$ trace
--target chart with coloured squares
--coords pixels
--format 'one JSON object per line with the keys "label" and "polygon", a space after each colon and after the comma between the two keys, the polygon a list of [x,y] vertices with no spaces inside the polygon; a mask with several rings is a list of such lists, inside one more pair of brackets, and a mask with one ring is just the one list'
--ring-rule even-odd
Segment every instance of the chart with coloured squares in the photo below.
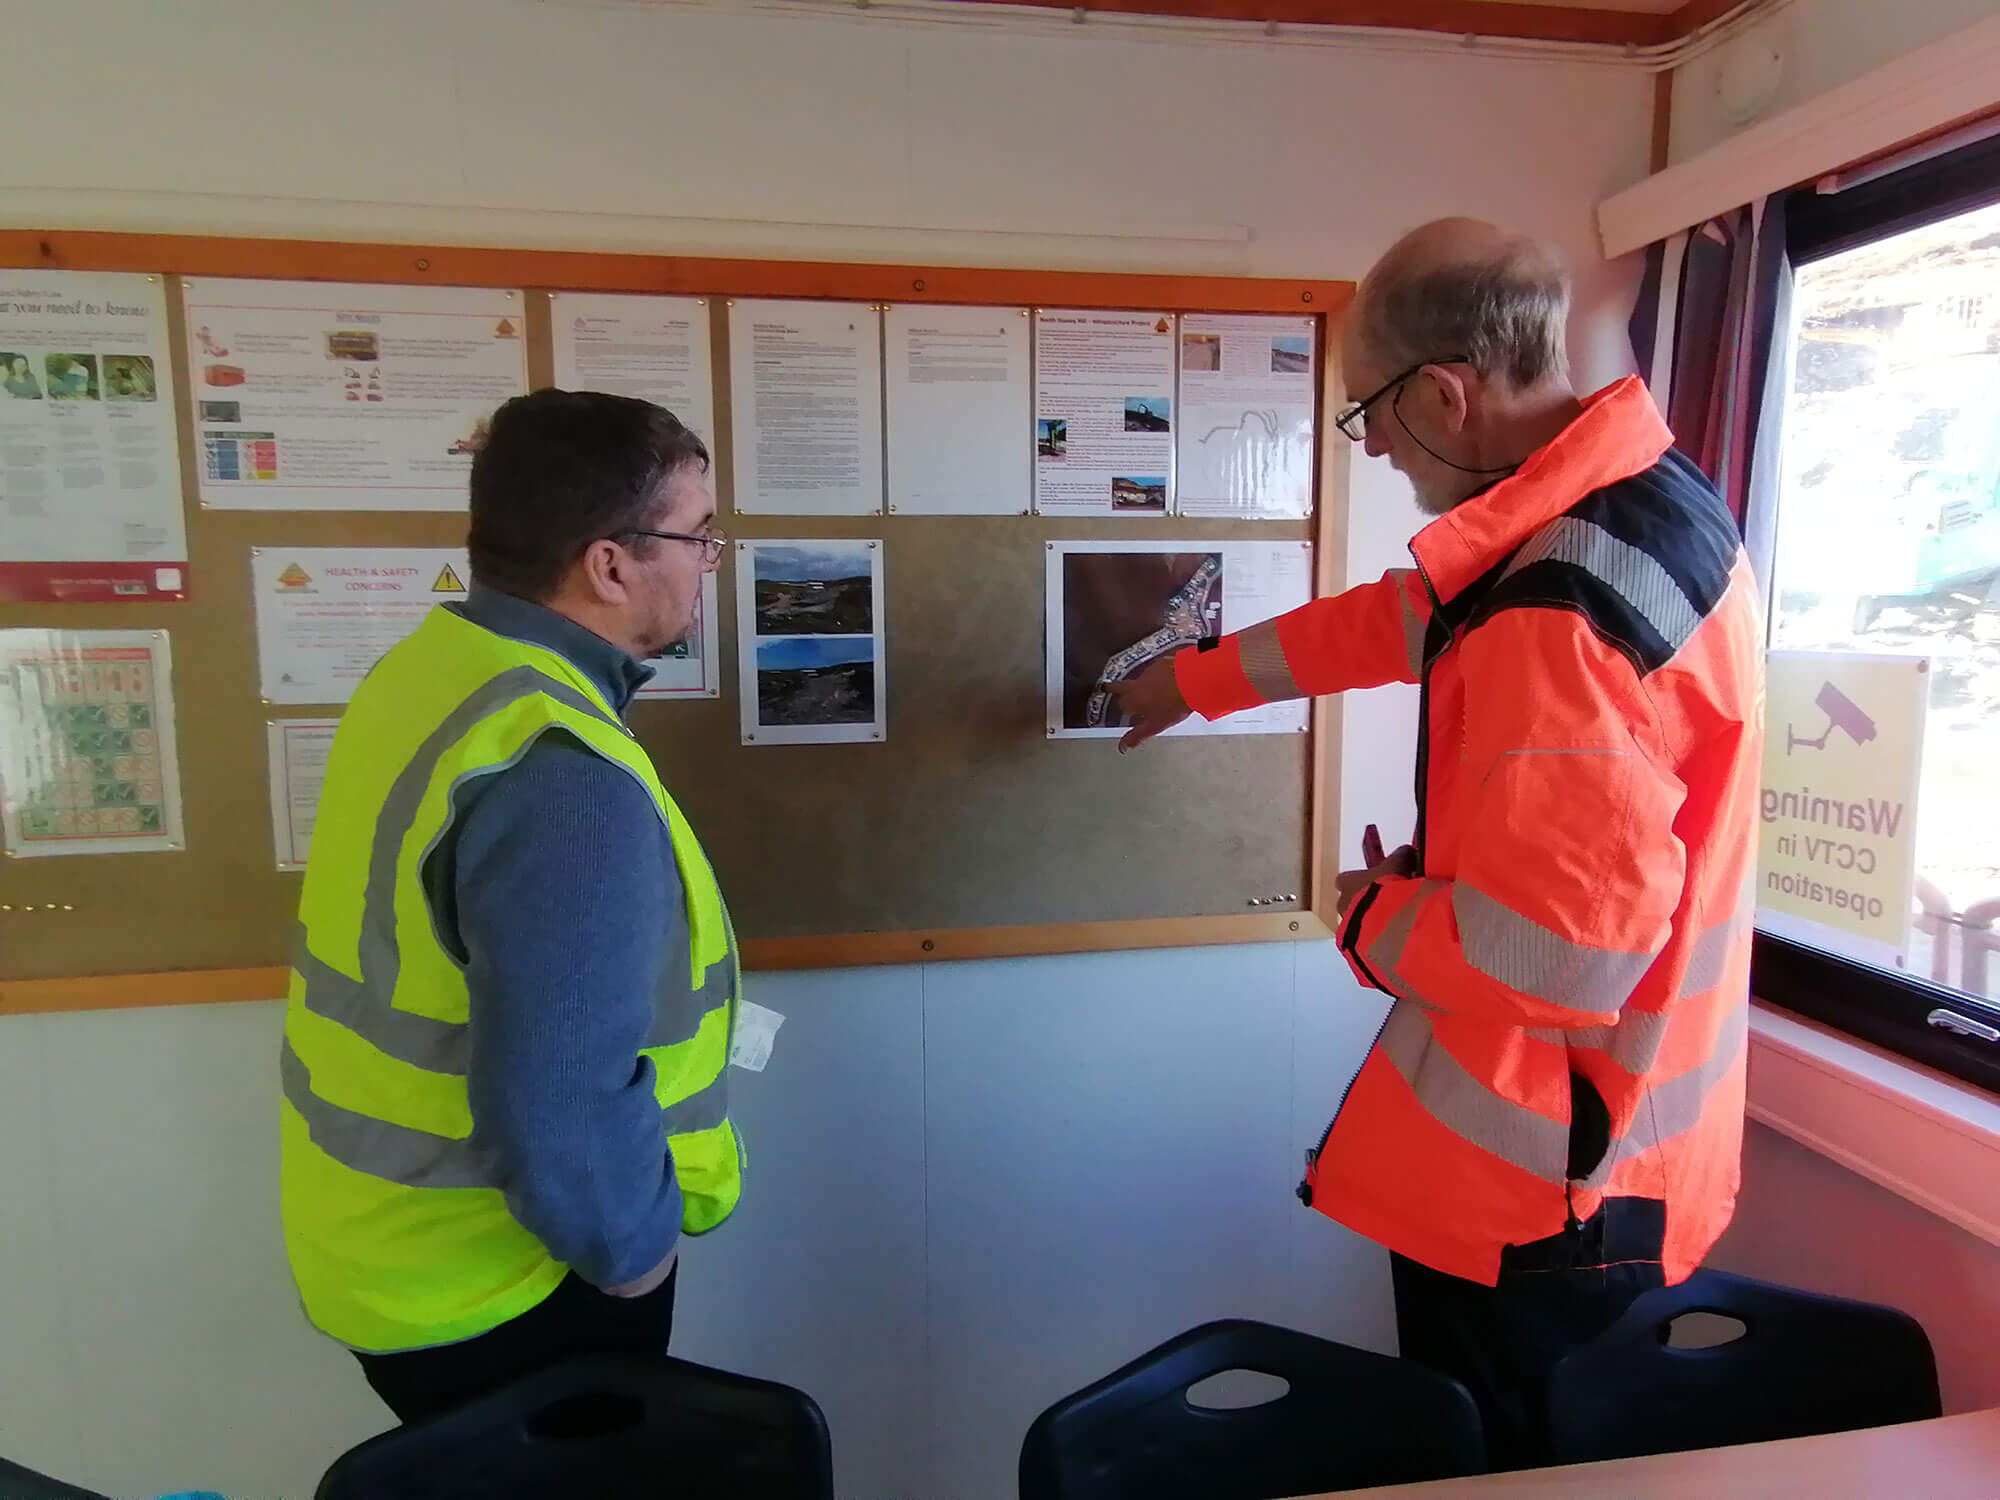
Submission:
{"label": "chart with coloured squares", "polygon": [[8,636],[40,636],[40,643],[0,641],[5,677],[5,737],[6,847],[11,855],[118,853],[182,847],[181,815],[165,635],[157,632],[6,632]]}

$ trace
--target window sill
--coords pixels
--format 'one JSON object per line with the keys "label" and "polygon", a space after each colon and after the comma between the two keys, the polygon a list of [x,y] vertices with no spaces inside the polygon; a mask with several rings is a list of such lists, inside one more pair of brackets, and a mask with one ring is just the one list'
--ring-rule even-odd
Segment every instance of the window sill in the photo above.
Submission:
{"label": "window sill", "polygon": [[2000,1099],[1963,1082],[1758,1001],[1752,1006],[1747,1115],[1992,1244],[2000,1245]]}

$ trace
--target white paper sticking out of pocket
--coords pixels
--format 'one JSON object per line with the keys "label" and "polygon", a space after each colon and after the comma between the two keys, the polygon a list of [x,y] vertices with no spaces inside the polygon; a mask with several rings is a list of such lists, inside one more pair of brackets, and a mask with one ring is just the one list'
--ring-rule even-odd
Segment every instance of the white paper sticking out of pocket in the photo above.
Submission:
{"label": "white paper sticking out of pocket", "polygon": [[738,1001],[735,1032],[730,1049],[729,1064],[754,1072],[762,1072],[769,1061],[777,1032],[786,1018],[781,1014],[747,1001]]}

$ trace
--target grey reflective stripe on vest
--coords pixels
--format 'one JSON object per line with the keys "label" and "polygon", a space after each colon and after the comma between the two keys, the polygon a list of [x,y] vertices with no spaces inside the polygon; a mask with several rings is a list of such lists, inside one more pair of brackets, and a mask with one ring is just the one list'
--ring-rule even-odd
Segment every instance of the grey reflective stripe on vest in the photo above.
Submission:
{"label": "grey reflective stripe on vest", "polygon": [[1602,1187],[1617,1166],[1696,1127],[1714,1089],[1743,1054],[1748,1034],[1748,996],[1725,1014],[1708,1057],[1694,1067],[1650,1086],[1641,1098],[1627,1133],[1612,1143],[1601,1161],[1585,1181],[1585,1187]]}
{"label": "grey reflective stripe on vest", "polygon": [[1680,995],[1687,997],[1706,993],[1722,983],[1739,940],[1746,936],[1753,922],[1756,894],[1754,866],[1737,897],[1735,909],[1726,919],[1705,929],[1693,945],[1680,987]]}
{"label": "grey reflective stripe on vest", "polygon": [[312,1092],[309,1070],[286,1037],[282,1047],[280,1065],[283,1096],[303,1120],[313,1144],[333,1160],[355,1171],[411,1188],[477,1188],[498,1186],[490,1161],[469,1142],[379,1120],[336,1106]]}
{"label": "grey reflective stripe on vest", "polygon": [[627,733],[584,695],[532,667],[520,666],[499,674],[474,691],[428,735],[392,784],[377,819],[371,847],[357,942],[358,982],[310,953],[308,932],[300,928],[294,961],[302,980],[302,1004],[311,1012],[354,1032],[383,1054],[427,1071],[464,1077],[469,1053],[469,1030],[465,1023],[443,1021],[398,1010],[392,1002],[401,962],[395,935],[395,892],[402,849],[443,756],[483,719],[518,701],[542,695]]}
{"label": "grey reflective stripe on vest", "polygon": [[423,1016],[377,1002],[367,985],[322,962],[309,951],[305,927],[301,923],[295,931],[292,964],[302,981],[303,1003],[309,1011],[359,1034],[381,1053],[429,1071],[462,1076],[466,1071],[469,1042],[467,1025]]}
{"label": "grey reflective stripe on vest", "polygon": [[666,1136],[671,1137],[683,1136],[721,1126],[727,1117],[727,1063],[708,1085],[696,1093],[665,1108],[662,1112]]}
{"label": "grey reflective stripe on vest", "polygon": [[[727,904],[721,897],[712,866],[702,850],[703,866],[712,885],[717,885],[726,946],[722,957],[707,967],[700,985],[690,991],[692,955],[688,979],[683,981],[682,970],[672,965],[662,967],[653,1023],[642,1046],[648,1048],[673,1047],[695,1039],[708,1016],[719,1008],[731,1011],[724,1040],[725,1064],[727,1050],[733,1035],[733,1009],[740,985],[740,969],[735,932]],[[692,953],[692,934],[688,942]]]}
{"label": "grey reflective stripe on vest", "polygon": [[[1675,1012],[1627,1008],[1622,1009],[1615,1024],[1572,1029],[1528,1028],[1526,1034],[1535,1040],[1559,1046],[1599,1050],[1629,1073],[1640,1076],[1650,1070]],[[1722,921],[1703,929],[1693,942],[1677,993],[1678,1003],[1709,993],[1722,982],[1738,942],[1745,938],[1753,916],[1754,886],[1748,883],[1738,898],[1737,909]]]}
{"label": "grey reflective stripe on vest", "polygon": [[[1468,1072],[1436,1039],[1431,1019],[1422,1007],[1401,1001],[1393,1007],[1377,1047],[1408,1084],[1421,1107],[1448,1130],[1475,1146],[1559,1187],[1567,1180],[1568,1126],[1502,1097]],[[1713,1089],[1742,1054],[1747,1032],[1747,1001],[1726,1015],[1708,1057],[1694,1068],[1651,1085],[1641,1099],[1627,1134],[1615,1140],[1584,1185],[1601,1187],[1618,1164],[1696,1127]]]}
{"label": "grey reflective stripe on vest", "polygon": [[1453,883],[1452,901],[1465,960],[1475,969],[1520,993],[1571,1009],[1601,1014],[1615,1014],[1655,960],[1655,954],[1604,949],[1568,940],[1464,882]]}
{"label": "grey reflective stripe on vest", "polygon": [[1502,576],[1511,576],[1537,561],[1554,560],[1580,568],[1612,589],[1651,625],[1672,652],[1678,652],[1700,625],[1702,616],[1664,567],[1648,553],[1623,541],[1595,523],[1567,515],[1546,526],[1525,544]]}
{"label": "grey reflective stripe on vest", "polygon": [[1278,636],[1276,619],[1246,627],[1238,636],[1239,661],[1245,677],[1252,689],[1265,702],[1289,701],[1306,696],[1297,684]]}
{"label": "grey reflective stripe on vest", "polygon": [[1430,1018],[1421,1007],[1401,1001],[1393,1007],[1376,1046],[1410,1086],[1420,1106],[1443,1127],[1480,1148],[1550,1183],[1561,1184],[1566,1173],[1568,1126],[1499,1097],[1464,1068],[1436,1039]]}
{"label": "grey reflective stripe on vest", "polygon": [[1364,958],[1369,970],[1398,999],[1417,1004],[1426,1003],[1400,975],[1399,964],[1416,919],[1423,905],[1438,891],[1450,884],[1441,880],[1420,880],[1417,891],[1391,915]]}

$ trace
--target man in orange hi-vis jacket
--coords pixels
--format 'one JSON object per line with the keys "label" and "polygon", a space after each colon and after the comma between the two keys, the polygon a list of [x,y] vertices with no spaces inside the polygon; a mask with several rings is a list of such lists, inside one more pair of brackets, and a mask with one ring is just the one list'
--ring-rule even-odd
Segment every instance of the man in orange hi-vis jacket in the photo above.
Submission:
{"label": "man in orange hi-vis jacket", "polygon": [[1364,280],[1343,334],[1344,434],[1407,475],[1431,521],[1410,543],[1415,566],[1161,661],[1118,689],[1131,748],[1195,712],[1212,719],[1262,703],[1398,682],[1423,684],[1413,844],[1340,879],[1339,943],[1356,976],[1395,1003],[1299,1184],[1301,1200],[1391,1249],[1402,1352],[1465,1380],[1480,1403],[1496,1463],[1521,1467],[1545,1455],[1545,1379],[1557,1358],[1607,1327],[1641,1291],[1688,1277],[1729,1222],[1739,1181],[1762,693],[1760,606],[1734,523],[1708,481],[1678,452],[1644,385],[1632,378],[1579,397],[1565,370],[1568,273],[1554,251],[1484,224],[1452,219],[1412,232]]}

